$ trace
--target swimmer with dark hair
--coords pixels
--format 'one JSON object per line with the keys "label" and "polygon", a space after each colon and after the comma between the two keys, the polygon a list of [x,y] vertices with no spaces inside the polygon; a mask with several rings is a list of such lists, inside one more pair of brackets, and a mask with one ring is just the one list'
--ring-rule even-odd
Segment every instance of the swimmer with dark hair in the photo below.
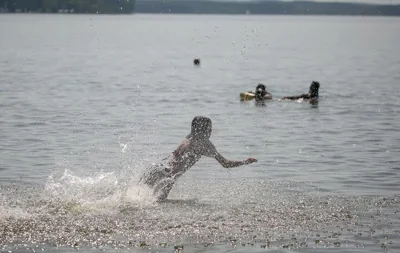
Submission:
{"label": "swimmer with dark hair", "polygon": [[309,91],[307,94],[303,94],[296,96],[287,96],[282,98],[282,100],[300,100],[298,99],[308,100],[311,102],[315,102],[318,100],[319,94],[320,83],[316,81],[312,81]]}
{"label": "swimmer with dark hair", "polygon": [[234,161],[224,158],[217,150],[209,138],[210,138],[212,130],[212,120],[206,117],[198,116],[192,119],[191,132],[183,141],[177,149],[173,152],[170,160],[165,164],[161,164],[149,167],[142,176],[140,181],[153,189],[158,201],[163,201],[168,197],[169,193],[177,179],[181,176],[188,170],[203,156],[214,158],[225,168],[232,168],[257,162],[257,160],[253,158],[249,158],[243,161]]}
{"label": "swimmer with dark hair", "polygon": [[200,59],[199,58],[195,58],[193,62],[195,66],[199,66],[200,64]]}
{"label": "swimmer with dark hair", "polygon": [[270,93],[266,90],[266,86],[263,84],[259,83],[256,87],[255,92],[250,91],[245,93],[241,93],[240,96],[240,98],[242,101],[255,99],[257,102],[261,102],[263,101],[272,99],[272,94]]}
{"label": "swimmer with dark hair", "polygon": [[257,101],[261,101],[265,100],[272,99],[272,94],[267,91],[265,85],[260,83],[260,84],[257,85],[255,93],[255,100]]}

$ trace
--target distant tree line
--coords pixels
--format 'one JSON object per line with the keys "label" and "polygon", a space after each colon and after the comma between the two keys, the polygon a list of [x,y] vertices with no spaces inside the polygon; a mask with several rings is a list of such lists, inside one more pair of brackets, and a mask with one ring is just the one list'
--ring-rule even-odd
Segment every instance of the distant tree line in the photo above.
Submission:
{"label": "distant tree line", "polygon": [[199,0],[94,0],[0,0],[0,7],[11,12],[21,11],[22,12],[57,12],[60,10],[72,10],[77,13],[134,13],[171,13],[194,14],[253,14],[300,15],[364,15],[387,16],[400,16],[400,5],[371,4],[353,3],[335,2],[336,0],[329,2],[295,1],[278,1],[274,0],[266,1],[245,1],[241,2],[235,1]]}
{"label": "distant tree line", "polygon": [[400,5],[369,4],[353,3],[335,2],[335,0],[331,2],[293,1],[248,1],[238,2],[230,1],[194,0],[190,1],[186,0],[138,0],[136,3],[135,12],[140,13],[172,13],[205,14],[243,14],[247,13],[254,14],[273,14],[284,15],[288,14],[295,15],[367,15],[400,16]]}
{"label": "distant tree line", "polygon": [[60,10],[72,10],[77,13],[133,13],[135,5],[135,0],[0,0],[0,8],[6,9],[10,12],[14,12],[18,11],[23,12],[57,12]]}

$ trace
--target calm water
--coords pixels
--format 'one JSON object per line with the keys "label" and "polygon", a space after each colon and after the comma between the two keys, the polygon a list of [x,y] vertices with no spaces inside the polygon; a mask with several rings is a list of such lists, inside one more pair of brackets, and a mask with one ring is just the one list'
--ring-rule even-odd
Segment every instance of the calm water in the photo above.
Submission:
{"label": "calm water", "polygon": [[[143,15],[121,16],[63,15],[0,15],[0,247],[0,251],[29,252],[45,250],[64,252],[97,252],[102,249],[111,252],[174,252],[174,245],[183,245],[183,252],[400,252],[400,137],[399,133],[400,59],[400,19],[352,17],[173,16]],[[222,168],[214,159],[204,158],[179,180],[166,203],[156,204],[146,188],[137,184],[137,176],[151,163],[158,163],[176,148],[189,131],[192,118],[198,115],[211,117],[214,128],[211,140],[226,158],[238,160],[255,157],[258,163],[229,170]],[[239,93],[254,89],[258,82],[264,83],[276,99],[263,106],[239,101]],[[317,106],[299,102],[277,101],[281,96],[306,93],[312,80],[321,81],[320,100]],[[195,68],[191,62],[196,56],[201,58],[201,68]]]}

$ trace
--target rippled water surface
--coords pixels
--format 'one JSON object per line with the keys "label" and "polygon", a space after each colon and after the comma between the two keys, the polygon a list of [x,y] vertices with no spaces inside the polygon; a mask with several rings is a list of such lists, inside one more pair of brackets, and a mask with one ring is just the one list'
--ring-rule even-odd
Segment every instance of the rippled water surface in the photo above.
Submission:
{"label": "rippled water surface", "polygon": [[[65,15],[0,15],[0,252],[34,252],[39,251],[82,252],[174,252],[400,252],[400,138],[399,131],[400,19],[386,18],[342,17],[139,15],[121,16]],[[203,158],[178,180],[166,203],[155,203],[149,189],[137,183],[138,175],[151,163],[158,163],[172,152],[189,132],[192,118],[198,115],[209,116],[213,122],[212,140],[219,152],[229,159],[242,160],[251,157],[258,158],[258,163],[229,170],[223,168],[213,159]],[[239,101],[239,93],[254,89],[258,82],[265,83],[275,99],[262,106]],[[279,97],[306,93],[312,80],[321,82],[319,105],[296,101],[279,101]],[[201,67],[194,67],[192,63],[195,57],[201,58]]]}

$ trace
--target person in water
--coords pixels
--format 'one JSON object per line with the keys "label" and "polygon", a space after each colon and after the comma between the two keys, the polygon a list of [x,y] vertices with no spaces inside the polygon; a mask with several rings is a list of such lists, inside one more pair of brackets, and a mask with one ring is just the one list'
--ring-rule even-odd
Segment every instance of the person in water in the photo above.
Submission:
{"label": "person in water", "polygon": [[272,99],[272,94],[267,91],[265,85],[260,83],[260,84],[257,85],[255,92],[255,100],[258,101],[263,101],[268,99]]}
{"label": "person in water", "polygon": [[287,96],[282,98],[282,100],[297,100],[301,99],[305,100],[309,100],[310,102],[318,100],[319,94],[320,83],[316,81],[312,81],[309,91],[307,94],[303,94],[296,96]]}
{"label": "person in water", "polygon": [[212,130],[212,123],[210,118],[199,116],[193,117],[191,128],[191,132],[172,154],[172,158],[165,164],[161,164],[149,167],[141,177],[141,181],[153,189],[158,201],[165,200],[168,196],[170,191],[176,180],[188,170],[203,156],[214,158],[225,168],[231,168],[258,162],[253,157],[243,161],[234,161],[224,158],[217,150],[209,138],[210,138]]}
{"label": "person in water", "polygon": [[266,86],[263,84],[259,83],[256,87],[255,91],[256,92],[250,91],[246,93],[241,93],[240,96],[242,101],[246,100],[250,100],[255,99],[257,103],[258,102],[262,102],[266,100],[272,99],[272,94],[270,93],[266,90]]}

